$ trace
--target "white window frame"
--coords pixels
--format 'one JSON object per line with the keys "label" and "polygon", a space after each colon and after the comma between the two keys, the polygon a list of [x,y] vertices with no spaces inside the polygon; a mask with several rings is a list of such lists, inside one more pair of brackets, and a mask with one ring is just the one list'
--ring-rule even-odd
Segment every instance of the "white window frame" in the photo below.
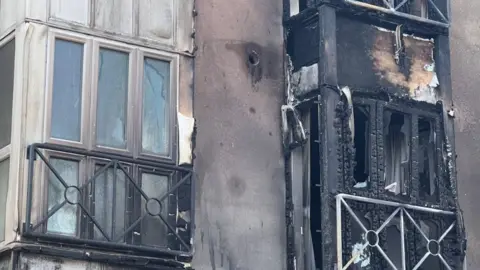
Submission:
{"label": "white window frame", "polygon": [[[177,118],[178,106],[177,101],[179,89],[178,91],[179,56],[175,54],[122,43],[118,42],[57,29],[50,29],[47,43],[46,80],[45,85],[47,94],[45,96],[46,111],[44,119],[44,142],[66,146],[70,146],[112,154],[118,154],[155,162],[173,164],[178,164],[178,141]],[[99,53],[101,48],[109,49],[129,54],[129,66],[127,104],[126,148],[124,149],[96,145],[96,128],[99,58]],[[51,137],[52,118],[54,67],[55,63],[55,43],[56,39],[80,43],[84,44],[82,84],[82,93],[80,142],[59,139]],[[143,90],[143,61],[145,57],[169,62],[170,71],[169,108],[168,122],[169,154],[163,156],[142,152]],[[82,159],[73,154],[48,151],[44,154],[48,158],[53,157],[60,159],[79,160],[79,187],[93,175],[96,159],[92,158]],[[46,216],[48,209],[48,178],[49,170],[46,165],[42,163],[42,184],[34,190],[43,203],[40,209],[42,218]],[[133,165],[131,174],[136,176],[139,166]],[[83,218],[78,214],[77,224],[81,224]],[[48,220],[43,227],[43,232],[47,232]]]}
{"label": "white window frame", "polygon": [[[7,145],[0,149],[0,162],[10,159],[12,143],[13,123],[13,95],[12,96],[12,108],[11,119],[12,117],[11,124],[11,130],[10,141]],[[13,32],[3,37],[0,41],[0,48],[2,48],[10,42],[14,40],[16,42],[15,38],[17,33]],[[9,173],[7,181],[7,186],[8,186],[7,190],[5,194],[8,204],[8,195],[12,187],[11,178],[10,176],[13,172],[11,165],[11,159],[8,165],[9,167]],[[3,232],[4,236],[4,239],[0,241],[0,246],[5,244],[9,237],[7,230],[7,224],[4,224],[5,231]],[[5,210],[5,223],[7,223],[8,216],[8,212]],[[13,86],[12,93],[15,87]],[[14,79],[12,76],[12,82]],[[15,66],[15,59],[14,64]]]}
{"label": "white window frame", "polygon": [[[87,103],[89,95],[89,89],[90,73],[88,69],[91,65],[90,61],[91,57],[91,40],[84,36],[79,34],[67,33],[63,31],[50,31],[47,44],[47,77],[46,81],[47,93],[45,102],[46,106],[45,132],[44,137],[48,143],[52,143],[77,147],[87,148],[88,136],[87,129],[89,118],[87,107]],[[80,134],[80,141],[78,142],[51,137],[51,131],[52,123],[51,119],[52,115],[53,95],[55,44],[56,39],[79,43],[82,43],[84,47],[83,54],[82,85],[81,89],[82,93],[82,102],[80,114],[81,119]]]}
{"label": "white window frame", "polygon": [[[49,33],[47,55],[47,76],[46,83],[47,93],[45,102],[46,106],[44,141],[50,143],[78,147],[88,150],[97,150],[102,152],[122,154],[134,157],[173,164],[178,164],[178,142],[177,119],[178,106],[177,102],[178,90],[179,56],[171,53],[129,45],[109,40],[78,34],[52,28]],[[127,149],[120,149],[96,145],[96,109],[98,78],[98,64],[100,47],[129,53],[129,78],[127,120]],[[84,50],[82,86],[81,127],[80,142],[51,138],[52,116],[53,80],[55,43],[55,39],[60,39],[84,44]],[[142,152],[142,146],[141,135],[143,108],[143,61],[145,57],[169,62],[170,67],[169,118],[169,155],[160,155]],[[141,118],[142,121],[134,121]]]}

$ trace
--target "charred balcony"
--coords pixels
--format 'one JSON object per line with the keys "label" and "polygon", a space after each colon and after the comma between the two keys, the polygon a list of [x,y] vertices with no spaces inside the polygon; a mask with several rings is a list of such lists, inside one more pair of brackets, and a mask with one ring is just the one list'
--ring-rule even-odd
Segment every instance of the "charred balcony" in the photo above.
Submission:
{"label": "charred balcony", "polygon": [[26,241],[45,242],[54,246],[68,246],[74,248],[86,248],[138,255],[171,258],[184,258],[180,261],[191,259],[194,220],[193,173],[190,168],[113,154],[108,154],[71,147],[51,144],[34,144],[28,147],[28,176],[26,217],[22,235]]}

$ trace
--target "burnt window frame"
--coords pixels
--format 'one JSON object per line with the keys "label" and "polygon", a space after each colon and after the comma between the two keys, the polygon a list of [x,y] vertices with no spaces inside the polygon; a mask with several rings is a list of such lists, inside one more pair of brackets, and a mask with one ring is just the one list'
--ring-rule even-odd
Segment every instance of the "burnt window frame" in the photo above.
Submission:
{"label": "burnt window frame", "polygon": [[[349,143],[340,145],[343,156],[343,171],[342,182],[338,185],[340,190],[344,193],[366,197],[411,204],[446,209],[453,207],[445,196],[439,196],[446,192],[447,178],[445,174],[445,165],[443,159],[443,146],[445,142],[443,131],[443,116],[442,109],[440,104],[428,104],[424,102],[397,99],[397,100],[386,101],[380,98],[367,97],[354,94],[352,101],[352,106],[369,106],[370,109],[369,120],[371,130],[370,135],[370,170],[369,181],[366,188],[354,188],[355,180],[353,175],[354,171],[355,158],[354,153],[354,143],[351,137],[348,124],[348,114],[346,114],[342,122],[340,133],[341,139]],[[409,163],[410,169],[410,174],[406,184],[407,192],[407,196],[400,196],[389,193],[385,190],[384,167],[385,158],[384,153],[385,140],[383,126],[384,122],[383,117],[385,110],[395,111],[407,115],[410,119],[411,130],[410,155]],[[435,182],[438,194],[436,201],[424,201],[420,196],[420,181],[418,169],[412,164],[418,164],[419,157],[418,118],[423,118],[430,119],[433,124],[432,129],[435,133],[435,147],[434,154],[436,166],[435,171],[436,173]],[[349,108],[344,109],[349,112]]]}

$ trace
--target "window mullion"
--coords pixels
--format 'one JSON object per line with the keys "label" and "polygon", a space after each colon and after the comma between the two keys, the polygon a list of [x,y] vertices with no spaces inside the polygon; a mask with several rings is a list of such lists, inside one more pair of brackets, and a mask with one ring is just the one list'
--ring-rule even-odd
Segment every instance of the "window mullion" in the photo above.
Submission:
{"label": "window mullion", "polygon": [[411,155],[410,162],[410,170],[411,174],[407,183],[407,188],[409,192],[406,193],[411,195],[410,196],[414,205],[420,197],[419,171],[418,167],[419,161],[419,137],[418,114],[411,114],[411,132],[412,130],[411,138],[411,142],[410,151]]}

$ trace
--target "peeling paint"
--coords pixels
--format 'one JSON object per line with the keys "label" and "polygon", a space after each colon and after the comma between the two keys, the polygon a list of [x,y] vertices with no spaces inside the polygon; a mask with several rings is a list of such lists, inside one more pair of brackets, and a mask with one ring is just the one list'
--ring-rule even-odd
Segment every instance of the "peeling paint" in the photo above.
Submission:
{"label": "peeling paint", "polygon": [[192,136],[194,129],[195,119],[191,117],[186,116],[181,113],[178,113],[178,119],[179,141],[179,165],[186,164],[192,164]]}
{"label": "peeling paint", "polygon": [[363,243],[355,243],[352,247],[352,258],[355,258],[353,262],[355,264],[359,264],[359,262],[362,268],[367,266],[370,265],[370,257],[371,255],[368,248],[367,247],[368,245],[365,234],[362,234],[362,237]]}
{"label": "peeling paint", "polygon": [[380,78],[387,81],[395,86],[408,90],[408,95],[415,100],[434,103],[438,100],[437,93],[437,89],[439,83],[435,69],[435,63],[433,57],[434,42],[430,40],[424,40],[409,36],[404,35],[405,56],[408,70],[402,70],[402,66],[396,63],[394,55],[394,34],[390,32],[386,34],[379,30],[375,38],[374,46],[371,53],[374,65],[374,69]]}
{"label": "peeling paint", "polygon": [[303,67],[298,71],[292,74],[291,83],[292,88],[296,96],[301,95],[313,90],[318,89],[318,64],[314,64],[306,67]]}

